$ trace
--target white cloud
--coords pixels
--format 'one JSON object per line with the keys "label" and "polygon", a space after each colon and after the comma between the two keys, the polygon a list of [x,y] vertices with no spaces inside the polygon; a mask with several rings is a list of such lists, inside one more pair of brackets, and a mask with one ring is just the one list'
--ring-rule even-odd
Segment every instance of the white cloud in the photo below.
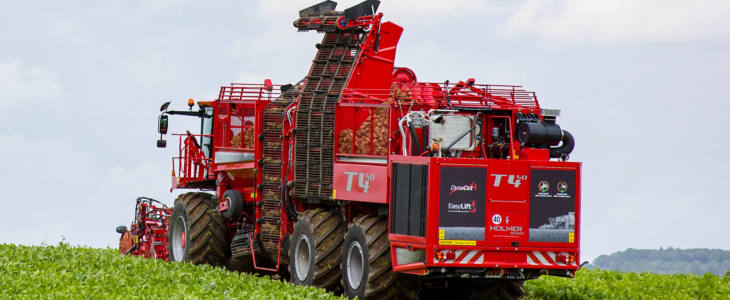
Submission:
{"label": "white cloud", "polygon": [[39,66],[26,66],[19,61],[12,61],[10,62],[0,62],[0,103],[7,103],[13,105],[24,105],[31,101],[42,101],[57,100],[61,93],[62,88],[57,79],[56,73],[46,68]]}
{"label": "white cloud", "polygon": [[424,21],[434,18],[452,18],[456,16],[486,14],[498,14],[508,12],[514,4],[508,1],[459,0],[453,0],[449,1],[437,0],[400,0],[396,1],[381,1],[381,10],[387,14],[392,14],[417,16]]}
{"label": "white cloud", "polygon": [[3,242],[38,243],[56,241],[63,235],[67,236],[72,233],[69,229],[74,222],[83,221],[78,214],[84,210],[84,205],[79,205],[79,199],[87,196],[86,184],[97,176],[93,166],[93,160],[89,154],[75,149],[69,140],[59,137],[43,140],[30,140],[21,135],[0,136],[0,156],[7,158],[0,167],[0,173],[5,174],[3,178],[3,187],[0,191],[0,204],[3,208],[0,212],[0,227]]}
{"label": "white cloud", "polygon": [[689,41],[705,39],[730,37],[730,2],[721,0],[684,1],[680,0],[624,0],[610,1],[562,0],[527,0],[512,14],[502,31],[506,35],[533,33],[545,40],[553,42],[578,42],[585,41],[606,44],[627,43],[645,41]]}
{"label": "white cloud", "polygon": [[0,197],[0,243],[36,244],[47,243],[53,244],[65,238],[67,242],[97,247],[116,246],[117,235],[113,229],[118,225],[129,225],[133,217],[134,201],[137,196],[149,196],[171,204],[175,194],[167,193],[171,182],[168,164],[150,160],[129,165],[117,164],[107,168],[103,167],[104,162],[112,161],[118,158],[102,155],[98,158],[94,153],[81,150],[69,139],[62,137],[33,140],[18,134],[0,136],[0,156],[8,158],[0,166],[0,173],[4,174]]}

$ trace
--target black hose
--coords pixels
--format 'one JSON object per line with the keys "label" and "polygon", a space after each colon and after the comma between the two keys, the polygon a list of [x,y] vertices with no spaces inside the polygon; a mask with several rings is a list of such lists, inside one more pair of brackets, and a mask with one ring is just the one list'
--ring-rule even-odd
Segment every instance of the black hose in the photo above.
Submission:
{"label": "black hose", "polygon": [[282,201],[288,216],[290,219],[295,220],[298,218],[299,212],[294,209],[293,204],[289,200],[287,191],[286,186],[286,184],[288,180],[288,164],[287,166],[284,178],[282,182],[283,182],[281,189]]}
{"label": "black hose", "polygon": [[563,130],[563,136],[561,145],[557,147],[551,147],[549,150],[549,154],[550,158],[561,158],[565,155],[569,154],[574,150],[575,142],[573,136],[567,130]]}
{"label": "black hose", "polygon": [[[299,214],[293,207],[293,202],[292,204],[289,200],[288,195],[286,188],[286,184],[283,184],[281,189],[282,199],[286,212],[290,219],[295,220],[296,220]],[[285,180],[287,179],[285,176]]]}
{"label": "black hose", "polygon": [[418,137],[414,127],[412,123],[408,122],[408,126],[411,137],[411,154],[413,155],[417,155],[421,153],[422,152],[420,148],[420,141]]}
{"label": "black hose", "polygon": [[423,143],[423,147],[421,152],[430,152],[430,148],[429,141],[428,132],[426,131],[428,127],[422,127],[422,133]]}

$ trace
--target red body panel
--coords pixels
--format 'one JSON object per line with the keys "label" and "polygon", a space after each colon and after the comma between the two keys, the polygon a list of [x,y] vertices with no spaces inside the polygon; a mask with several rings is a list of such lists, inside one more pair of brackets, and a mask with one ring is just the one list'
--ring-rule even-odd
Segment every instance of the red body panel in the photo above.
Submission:
{"label": "red body panel", "polygon": [[346,163],[334,163],[334,183],[333,198],[341,200],[349,200],[354,201],[385,204],[387,200],[388,174],[386,165],[373,165]]}
{"label": "red body panel", "polygon": [[[428,185],[426,237],[417,237],[395,234],[390,234],[390,238],[394,246],[392,252],[399,245],[426,249],[426,267],[458,266],[463,267],[564,269],[575,270],[579,268],[580,220],[580,163],[571,162],[445,158],[417,158],[406,156],[390,156],[389,169],[394,163],[425,164],[429,166]],[[530,239],[530,209],[533,204],[530,193],[530,187],[539,183],[534,181],[530,174],[530,170],[566,170],[575,172],[575,186],[573,192],[574,197],[566,200],[572,203],[575,216],[575,225],[571,241],[559,242],[535,241]],[[444,167],[466,167],[484,171],[487,176],[485,181],[466,180],[463,184],[472,190],[461,189],[454,193],[473,192],[482,189],[486,190],[485,207],[476,206],[476,210],[484,209],[484,232],[478,239],[447,239],[441,234],[439,225],[440,213],[439,204],[448,198],[437,188],[444,182],[439,170]],[[454,259],[437,259],[437,252],[454,252]],[[573,258],[571,263],[555,261],[558,254]]]}
{"label": "red body panel", "polygon": [[[337,52],[348,60],[334,57],[334,50],[323,57],[316,56],[306,80],[290,87],[297,94],[285,109],[267,110],[270,105],[281,104],[287,86],[273,85],[269,79],[262,84],[233,84],[221,87],[218,99],[205,103],[211,110],[212,133],[179,135],[179,156],[173,159],[173,188],[213,189],[220,200],[219,211],[230,208],[221,197],[228,189],[242,192],[245,208],[241,214],[227,220],[230,239],[247,225],[252,228],[250,249],[254,255],[259,255],[252,243],[262,241],[262,223],[275,224],[268,242],[278,243],[278,248],[269,249],[276,266],[255,265],[257,269],[274,271],[280,267],[282,243],[293,230],[297,212],[322,207],[338,211],[349,222],[357,215],[381,213],[388,208],[392,262],[395,271],[421,275],[443,268],[487,268],[500,274],[505,270],[526,269],[542,271],[555,269],[574,270],[579,269],[581,164],[551,153],[557,144],[521,143],[516,132],[523,122],[549,123],[534,94],[518,86],[477,84],[472,78],[454,83],[419,82],[411,68],[394,68],[396,50],[403,28],[391,22],[381,23],[382,13],[350,20],[329,16],[299,18],[294,25],[301,30],[316,30],[329,33],[342,31],[344,36],[362,36],[352,44],[360,48]],[[396,165],[417,166],[425,179],[407,187],[418,193],[423,188],[423,216],[423,232],[415,234],[396,233],[395,199]],[[321,167],[310,164],[310,152],[331,167],[312,181],[296,181],[295,171]],[[303,182],[306,190],[315,185],[325,191],[295,197],[295,185]],[[269,215],[264,215],[264,186],[280,197],[267,204]],[[297,135],[317,131],[319,140],[296,142]],[[399,254],[423,253],[423,259],[398,261]],[[320,117],[313,125],[300,120],[299,112]],[[265,112],[282,118],[282,124],[265,123]],[[333,86],[333,77],[348,80],[336,88],[320,89],[324,85]],[[461,139],[450,140],[461,134],[469,144],[451,148]],[[275,174],[263,175],[265,166],[272,166]],[[313,100],[319,98],[335,99],[326,105]],[[337,49],[334,45],[320,45],[318,49]],[[446,128],[461,119],[461,127]],[[441,125],[445,133],[431,135]],[[311,96],[309,103],[301,99],[306,92]],[[298,121],[310,127],[295,129]],[[323,155],[324,149],[332,150],[333,155]],[[399,216],[417,215],[416,210]],[[334,137],[334,145],[324,143]],[[317,67],[321,74],[311,75]],[[335,115],[331,120],[322,115]]]}

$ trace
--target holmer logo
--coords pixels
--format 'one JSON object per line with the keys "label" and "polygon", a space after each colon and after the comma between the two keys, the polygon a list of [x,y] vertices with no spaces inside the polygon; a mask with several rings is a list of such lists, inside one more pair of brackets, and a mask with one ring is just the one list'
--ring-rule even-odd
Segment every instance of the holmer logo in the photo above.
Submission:
{"label": "holmer logo", "polygon": [[477,189],[477,184],[474,182],[470,183],[472,184],[464,185],[451,185],[449,194],[452,194],[458,191],[476,191]]}
{"label": "holmer logo", "polygon": [[476,205],[475,201],[470,202],[472,203],[448,203],[448,212],[453,213],[472,213],[476,212]]}

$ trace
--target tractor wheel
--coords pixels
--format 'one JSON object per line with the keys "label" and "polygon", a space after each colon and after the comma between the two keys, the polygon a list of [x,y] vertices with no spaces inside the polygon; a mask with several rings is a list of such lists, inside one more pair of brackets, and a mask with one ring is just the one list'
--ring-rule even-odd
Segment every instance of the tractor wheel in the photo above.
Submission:
{"label": "tractor wheel", "polygon": [[302,285],[311,285],[332,291],[338,289],[339,285],[340,271],[339,265],[345,226],[339,214],[329,210],[318,208],[312,210],[308,210],[301,214],[294,226],[294,230],[289,240],[289,263],[290,281],[295,284]]}
{"label": "tractor wheel", "polygon": [[197,264],[208,264],[214,266],[221,266],[227,264],[228,244],[226,226],[222,217],[217,210],[217,204],[212,194],[199,192],[190,192],[177,197],[169,222],[168,239],[169,261],[186,262]]}
{"label": "tractor wheel", "polygon": [[355,218],[349,227],[344,241],[341,264],[342,274],[342,285],[344,289],[344,295],[351,298],[357,297],[361,299],[390,299],[397,298],[412,299],[417,297],[418,291],[409,285],[410,281],[404,275],[393,272],[390,250],[390,244],[387,230],[388,226],[387,219],[381,216],[366,215]]}
{"label": "tractor wheel", "polygon": [[525,280],[508,280],[500,280],[488,282],[483,282],[477,281],[471,282],[469,292],[468,299],[482,299],[505,300],[516,300],[521,298],[525,293],[523,286]]}

